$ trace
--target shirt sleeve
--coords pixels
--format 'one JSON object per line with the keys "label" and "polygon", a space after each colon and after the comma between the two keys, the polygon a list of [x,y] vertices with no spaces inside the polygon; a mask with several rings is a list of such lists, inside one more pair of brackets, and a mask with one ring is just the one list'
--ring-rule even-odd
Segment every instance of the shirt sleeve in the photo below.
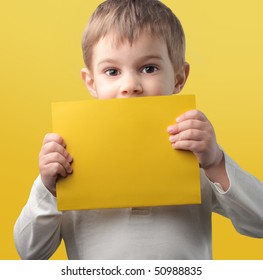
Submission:
{"label": "shirt sleeve", "polygon": [[213,190],[214,196],[213,211],[229,218],[238,232],[245,235],[253,237],[263,237],[263,183],[252,175],[241,169],[225,152],[224,154],[227,174],[230,182],[230,188],[225,192],[218,183],[214,183],[208,180]]}
{"label": "shirt sleeve", "polygon": [[28,200],[16,222],[14,229],[14,237],[17,250],[22,259],[47,259],[51,257],[61,242],[61,234],[60,230],[62,217],[62,213],[57,210],[57,203],[56,199],[46,188],[43,184],[39,175],[34,183]]}

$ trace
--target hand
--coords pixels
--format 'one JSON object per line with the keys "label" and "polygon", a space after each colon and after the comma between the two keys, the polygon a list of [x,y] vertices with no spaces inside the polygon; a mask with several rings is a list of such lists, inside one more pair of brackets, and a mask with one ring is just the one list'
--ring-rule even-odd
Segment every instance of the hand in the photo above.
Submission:
{"label": "hand", "polygon": [[176,119],[177,124],[169,126],[167,130],[170,135],[169,140],[171,142],[174,149],[188,150],[194,153],[198,160],[201,167],[205,169],[208,169],[217,165],[222,161],[223,157],[223,152],[219,148],[216,139],[215,133],[212,125],[203,113],[197,110],[190,110]]}
{"label": "hand", "polygon": [[44,138],[42,147],[39,156],[39,163],[40,175],[43,183],[48,190],[56,197],[56,184],[57,180],[61,177],[66,177],[73,172],[71,164],[73,160],[69,153],[66,150],[66,145],[62,137],[56,134],[52,133],[51,134],[47,134]]}

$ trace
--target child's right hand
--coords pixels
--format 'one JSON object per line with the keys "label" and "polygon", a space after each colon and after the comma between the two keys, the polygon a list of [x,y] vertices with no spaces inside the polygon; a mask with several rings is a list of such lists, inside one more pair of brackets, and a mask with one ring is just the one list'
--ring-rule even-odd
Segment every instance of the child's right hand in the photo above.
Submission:
{"label": "child's right hand", "polygon": [[66,177],[73,172],[71,165],[73,159],[70,154],[66,150],[66,145],[62,137],[54,133],[50,133],[44,137],[43,144],[39,156],[39,166],[41,179],[46,188],[56,197],[56,183],[59,177]]}

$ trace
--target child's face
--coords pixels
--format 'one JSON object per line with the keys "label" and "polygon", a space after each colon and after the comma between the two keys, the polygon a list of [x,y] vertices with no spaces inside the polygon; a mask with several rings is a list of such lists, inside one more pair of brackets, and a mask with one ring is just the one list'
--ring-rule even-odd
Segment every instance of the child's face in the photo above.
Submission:
{"label": "child's face", "polygon": [[176,72],[175,71],[169,56],[166,44],[161,40],[147,35],[143,35],[131,45],[127,40],[117,45],[112,43],[112,36],[108,35],[99,41],[93,48],[92,63],[91,69],[82,69],[82,77],[88,89],[92,95],[100,99],[136,97],[147,96],[170,95],[174,93],[178,93],[182,88],[186,80],[188,74],[189,68],[187,64]]}

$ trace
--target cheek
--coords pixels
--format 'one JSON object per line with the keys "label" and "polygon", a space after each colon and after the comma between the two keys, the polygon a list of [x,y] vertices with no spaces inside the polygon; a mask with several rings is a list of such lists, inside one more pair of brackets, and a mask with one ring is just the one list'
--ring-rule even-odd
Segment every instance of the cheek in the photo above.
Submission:
{"label": "cheek", "polygon": [[99,79],[99,80],[95,81],[96,91],[98,99],[111,99],[116,97],[116,92],[117,92],[115,88],[113,83],[110,83],[106,81],[103,79]]}
{"label": "cheek", "polygon": [[149,83],[147,91],[151,93],[151,95],[155,95],[153,96],[160,95],[169,95],[174,93],[174,82],[168,77],[160,77],[160,78],[156,80],[153,82]]}
{"label": "cheek", "polygon": [[174,85],[170,83],[167,83],[167,81],[165,81],[162,86],[162,90],[161,88],[163,94],[165,95],[169,95],[174,93]]}
{"label": "cheek", "polygon": [[175,84],[174,77],[169,73],[164,80],[163,85],[163,89],[166,95],[167,94],[173,94],[175,90]]}

